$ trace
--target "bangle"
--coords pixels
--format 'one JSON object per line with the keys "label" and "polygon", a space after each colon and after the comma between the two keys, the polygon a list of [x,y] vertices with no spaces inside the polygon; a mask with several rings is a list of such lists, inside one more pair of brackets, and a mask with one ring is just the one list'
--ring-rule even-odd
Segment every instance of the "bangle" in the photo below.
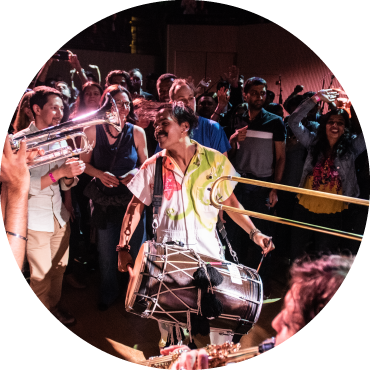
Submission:
{"label": "bangle", "polygon": [[49,174],[49,176],[53,183],[57,182],[57,181],[54,177],[51,171]]}
{"label": "bangle", "polygon": [[251,231],[249,235],[251,240],[254,242],[254,236],[256,233],[260,233],[260,230],[256,228],[255,228],[252,230]]}
{"label": "bangle", "polygon": [[316,94],[314,95],[313,96],[312,98],[317,102],[317,103],[321,101],[321,98]]}
{"label": "bangle", "polygon": [[28,238],[21,236],[23,235],[18,234],[8,231],[5,232],[8,234],[14,236],[21,239],[25,241],[28,241]]}

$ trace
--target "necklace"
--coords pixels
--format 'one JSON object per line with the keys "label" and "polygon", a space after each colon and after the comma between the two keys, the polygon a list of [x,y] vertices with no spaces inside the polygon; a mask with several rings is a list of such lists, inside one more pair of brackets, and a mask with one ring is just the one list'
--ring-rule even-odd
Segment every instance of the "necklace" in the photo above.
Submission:
{"label": "necklace", "polygon": [[109,124],[104,124],[104,129],[105,131],[111,138],[116,139],[119,137],[122,132],[119,132],[117,136],[116,134],[116,136],[111,133],[109,128],[108,125]]}

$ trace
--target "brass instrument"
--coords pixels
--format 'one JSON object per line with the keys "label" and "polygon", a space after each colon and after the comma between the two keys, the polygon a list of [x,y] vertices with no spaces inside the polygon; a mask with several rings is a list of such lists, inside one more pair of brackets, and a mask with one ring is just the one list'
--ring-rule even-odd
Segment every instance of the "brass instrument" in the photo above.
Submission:
{"label": "brass instrument", "polygon": [[[275,337],[266,340],[258,346],[242,349],[241,348],[240,343],[234,344],[228,341],[221,345],[208,345],[205,349],[208,355],[208,368],[214,368],[227,365],[228,364],[240,362],[256,356],[274,348],[275,344]],[[156,368],[169,369],[172,365],[180,356],[185,351],[180,349],[166,356],[151,357],[148,360],[139,362],[140,365]]]}
{"label": "brass instrument", "polygon": [[[113,98],[107,95],[107,98],[103,105],[100,109],[85,115],[77,117],[67,122],[25,135],[22,134],[22,131],[14,135],[9,135],[11,146],[13,150],[19,150],[21,141],[25,141],[27,146],[28,151],[66,140],[71,139],[74,145],[75,150],[68,146],[62,147],[52,150],[47,151],[41,156],[36,156],[28,165],[29,169],[33,168],[59,160],[71,157],[78,156],[83,153],[87,153],[92,150],[92,146],[88,141],[87,137],[83,130],[88,127],[101,124],[108,124],[113,126],[118,132],[122,131],[118,109]],[[105,112],[105,108],[110,98],[112,101],[113,112]],[[81,139],[80,146],[78,147],[75,140],[79,136]]]}
{"label": "brass instrument", "polygon": [[369,200],[367,200],[340,195],[317,191],[301,188],[267,182],[247,178],[243,178],[232,176],[222,176],[215,181],[210,192],[210,201],[213,206],[218,209],[243,214],[261,219],[298,227],[333,235],[359,241],[362,241],[362,235],[347,232],[301,222],[251,211],[232,207],[224,205],[218,202],[216,198],[216,189],[220,182],[225,181],[233,181],[248,184],[296,193],[308,195],[335,200],[341,201],[354,204],[369,206]]}

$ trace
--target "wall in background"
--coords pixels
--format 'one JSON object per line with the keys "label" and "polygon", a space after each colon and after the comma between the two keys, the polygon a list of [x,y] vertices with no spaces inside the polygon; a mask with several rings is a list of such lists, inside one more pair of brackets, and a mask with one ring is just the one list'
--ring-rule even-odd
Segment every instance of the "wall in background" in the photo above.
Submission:
{"label": "wall in background", "polygon": [[[320,58],[309,48],[293,35],[274,23],[240,26],[204,26],[168,25],[167,70],[181,77],[193,76],[196,83],[202,78],[206,76],[211,78],[213,83],[217,81],[222,73],[228,71],[228,67],[235,62],[240,69],[240,73],[247,77],[258,76],[264,78],[268,84],[268,88],[276,94],[275,102],[278,102],[279,86],[275,85],[281,74],[283,94],[283,101],[287,98],[297,84],[304,85],[304,91],[316,91],[322,88],[323,77],[326,76],[325,88],[329,86],[332,73]],[[333,87],[340,87],[340,83],[334,78]]]}

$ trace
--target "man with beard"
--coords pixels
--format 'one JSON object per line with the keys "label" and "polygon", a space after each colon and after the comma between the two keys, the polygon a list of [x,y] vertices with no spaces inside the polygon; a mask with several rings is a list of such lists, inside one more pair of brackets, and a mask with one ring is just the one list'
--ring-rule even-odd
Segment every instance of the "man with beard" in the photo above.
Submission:
{"label": "man with beard", "polygon": [[[267,112],[263,107],[266,99],[267,83],[263,78],[253,77],[247,80],[244,87],[244,99],[248,106],[248,110],[241,116],[234,120],[235,133],[230,136],[231,149],[228,153],[230,159],[236,170],[242,177],[271,182],[280,183],[282,178],[285,164],[285,126],[280,116]],[[240,203],[249,210],[261,213],[269,214],[271,208],[275,207],[278,200],[276,189],[269,190],[268,188],[239,183],[235,189],[235,194]],[[261,256],[251,244],[243,240],[240,228],[228,218],[226,218],[226,229],[231,243],[238,254],[240,262],[256,269]],[[265,285],[268,296],[267,272],[269,263],[267,259],[262,266],[260,273]],[[269,222],[255,219],[256,227],[265,230],[269,230]],[[249,244],[248,248],[244,247]]]}
{"label": "man with beard", "polygon": [[[156,164],[157,158],[162,157],[163,195],[158,215],[157,242],[165,243],[177,240],[182,242],[187,247],[191,247],[195,252],[218,258],[222,257],[223,251],[215,229],[218,214],[218,210],[210,205],[209,196],[209,189],[217,178],[224,175],[238,175],[227,158],[218,151],[204,146],[191,139],[193,130],[197,127],[198,121],[193,109],[180,102],[163,105],[158,111],[154,125],[156,138],[162,151],[146,161],[132,180],[126,185],[133,195],[122,223],[120,238],[117,248],[119,252],[119,260],[118,264],[120,272],[130,270],[131,262],[128,258],[129,242],[134,232],[145,206],[152,204]],[[259,247],[259,251],[265,254],[274,249],[271,239],[257,230],[249,217],[238,213],[230,213],[230,217],[244,230]],[[222,186],[218,188],[216,197],[225,205],[243,209],[232,192],[236,183],[224,182]],[[214,343],[225,342],[226,337],[213,332],[210,339]],[[165,334],[164,343],[167,338]]]}
{"label": "man with beard", "polygon": [[[28,213],[27,242],[26,251],[31,273],[30,285],[36,295],[58,320],[67,325],[73,324],[75,320],[71,315],[61,310],[59,306],[64,272],[68,261],[69,237],[70,233],[69,220],[70,215],[63,204],[59,187],[65,192],[76,185],[78,180],[75,176],[79,175],[85,170],[85,164],[75,158],[64,159],[39,166],[30,170],[30,181],[28,201]],[[57,90],[43,85],[34,89],[34,93],[30,99],[30,106],[35,118],[28,128],[17,133],[14,137],[18,138],[59,124],[63,116],[63,107],[62,94]],[[41,147],[46,151],[56,149],[66,145],[65,141]]]}

